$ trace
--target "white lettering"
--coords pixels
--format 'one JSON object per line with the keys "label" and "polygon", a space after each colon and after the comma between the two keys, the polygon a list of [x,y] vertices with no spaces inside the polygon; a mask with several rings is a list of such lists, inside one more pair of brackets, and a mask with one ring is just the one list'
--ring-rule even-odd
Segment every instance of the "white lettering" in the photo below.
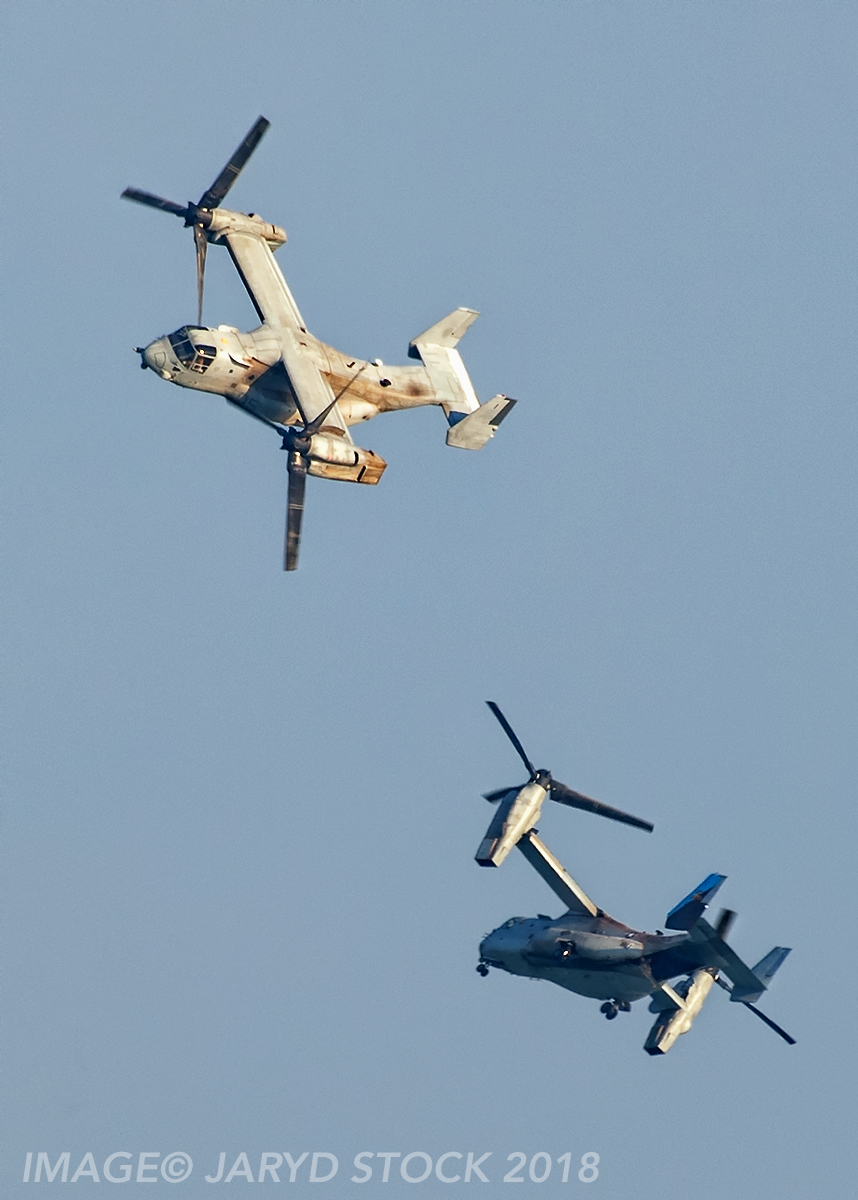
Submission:
{"label": "white lettering", "polygon": [[[432,1160],[430,1156],[423,1152],[411,1152],[403,1160],[400,1166],[400,1172],[402,1177],[406,1182],[413,1183],[419,1183],[424,1181],[432,1172]],[[418,1177],[414,1177],[408,1174],[407,1170],[407,1166],[411,1160],[416,1158],[422,1158],[426,1164],[423,1174]]]}
{"label": "white lettering", "polygon": [[152,1171],[157,1172],[157,1164],[149,1165],[147,1159],[158,1159],[160,1156],[160,1152],[140,1152],[138,1160],[138,1168],[136,1178],[136,1182],[157,1182],[157,1178],[148,1176],[145,1172]]}
{"label": "white lettering", "polygon": [[71,1180],[72,1183],[76,1182],[83,1176],[87,1176],[91,1178],[96,1182],[100,1181],[94,1161],[92,1153],[88,1152],[84,1157]]}
{"label": "white lettering", "polygon": [[397,1158],[401,1157],[401,1152],[376,1152],[376,1156],[385,1159],[385,1165],[382,1180],[383,1183],[387,1183],[389,1180],[390,1165],[391,1159],[395,1157]]}
{"label": "white lettering", "polygon": [[598,1165],[600,1158],[599,1154],[595,1152],[588,1152],[582,1155],[581,1162],[582,1166],[578,1173],[578,1177],[581,1182],[588,1183],[594,1182],[599,1177]]}
{"label": "white lettering", "polygon": [[506,1174],[503,1181],[511,1183],[524,1182],[524,1177],[519,1177],[518,1173],[523,1167],[526,1162],[527,1156],[521,1152],[514,1152],[507,1156],[507,1161],[518,1160],[515,1164]]}
{"label": "white lettering", "polygon": [[48,1154],[40,1151],[37,1158],[34,1182],[40,1182],[42,1166],[44,1166],[48,1182],[52,1182],[62,1166],[61,1182],[67,1182],[69,1164],[70,1156],[70,1152],[63,1152],[58,1159],[56,1165],[51,1170]]}
{"label": "white lettering", "polygon": [[105,1161],[103,1169],[104,1177],[106,1181],[115,1182],[128,1182],[130,1178],[132,1169],[130,1163],[124,1163],[118,1168],[123,1173],[118,1176],[114,1176],[111,1171],[111,1166],[114,1160],[121,1158],[128,1159],[132,1159],[132,1154],[128,1152],[115,1152],[108,1157]]}
{"label": "white lettering", "polygon": [[[309,1179],[310,1182],[326,1182],[333,1178],[337,1173],[338,1169],[338,1160],[336,1156],[330,1153],[324,1152],[314,1152],[311,1165],[311,1169]],[[327,1159],[332,1164],[332,1168],[327,1175],[320,1177],[317,1174],[317,1167],[319,1159]]]}
{"label": "white lettering", "polygon": [[250,1182],[254,1182],[253,1174],[249,1164],[246,1152],[241,1152],[226,1178],[225,1182],[230,1182],[235,1176],[241,1176],[245,1178]]}
{"label": "white lettering", "polygon": [[480,1169],[479,1164],[483,1163],[490,1156],[492,1152],[486,1152],[478,1159],[474,1160],[474,1152],[468,1152],[466,1166],[465,1183],[470,1182],[472,1172],[476,1174],[482,1182],[489,1182],[488,1178]]}
{"label": "white lettering", "polygon": [[442,1166],[448,1159],[452,1158],[461,1159],[463,1154],[455,1152],[448,1152],[441,1156],[437,1161],[435,1167],[435,1172],[436,1176],[441,1182],[448,1183],[454,1183],[461,1179],[460,1175],[449,1177],[442,1172]]}
{"label": "white lettering", "polygon": [[290,1183],[295,1182],[297,1170],[303,1162],[308,1156],[308,1152],[303,1152],[296,1162],[294,1161],[289,1153],[284,1153],[284,1158],[290,1169]]}
{"label": "white lettering", "polygon": [[24,1171],[23,1182],[27,1183],[29,1180],[32,1158],[33,1157],[32,1152],[28,1152],[26,1156],[25,1167]]}
{"label": "white lettering", "polygon": [[160,1164],[160,1174],[167,1182],[176,1183],[181,1182],[191,1174],[193,1167],[193,1162],[190,1156],[185,1152],[177,1151],[169,1154]]}
{"label": "white lettering", "polygon": [[216,1176],[205,1176],[206,1181],[210,1183],[216,1183],[220,1181],[223,1175],[225,1163],[225,1152],[221,1152],[219,1158],[218,1171]]}
{"label": "white lettering", "polygon": [[[260,1164],[260,1169],[258,1177],[258,1182],[264,1182],[266,1172],[270,1172],[273,1181],[280,1182],[279,1177],[276,1172],[278,1168],[282,1165],[283,1160],[282,1155],[276,1152],[267,1152],[262,1154]],[[270,1163],[271,1159],[276,1159],[276,1162]]]}
{"label": "white lettering", "polygon": [[373,1157],[373,1152],[363,1152],[355,1156],[354,1161],[354,1165],[365,1173],[362,1179],[355,1176],[350,1177],[352,1182],[361,1183],[367,1182],[372,1177],[372,1168],[361,1160]]}
{"label": "white lettering", "polygon": [[[534,1182],[540,1183],[545,1181],[548,1177],[550,1173],[552,1165],[551,1157],[545,1152],[537,1152],[531,1159],[529,1170],[530,1179]],[[541,1174],[537,1174],[536,1164],[538,1159],[543,1159],[543,1166]]]}

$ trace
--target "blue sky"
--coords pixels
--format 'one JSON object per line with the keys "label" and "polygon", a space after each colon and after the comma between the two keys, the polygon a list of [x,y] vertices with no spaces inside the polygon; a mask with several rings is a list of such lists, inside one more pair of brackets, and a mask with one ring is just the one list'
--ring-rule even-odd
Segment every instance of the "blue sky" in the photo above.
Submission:
{"label": "blue sky", "polygon": [[[19,1196],[26,1152],[86,1154],[187,1151],[196,1165],[178,1196],[209,1195],[218,1154],[335,1152],[340,1196],[359,1151],[491,1152],[491,1188],[498,1191],[510,1152],[572,1154],[573,1175],[525,1187],[575,1192],[581,1154],[599,1153],[601,1197],[646,1200],[679,1185],[770,1199],[845,1195],[853,1086],[856,503],[855,234],[856,10],[847,4],[164,3],[9,4],[3,77],[6,397],[3,426],[5,716],[3,722],[4,1195]],[[183,201],[201,194],[259,112],[273,124],[230,199],[288,229],[279,260],[313,332],[354,355],[403,362],[409,339],[460,304],[482,311],[460,348],[482,399],[502,390],[520,401],[495,440],[477,455],[446,449],[440,412],[397,413],[360,428],[361,441],[390,463],[377,490],[309,481],[300,571],[281,573],[286,470],[274,436],[216,398],[179,391],[140,371],[132,348],[196,318],[192,239],[179,222],[118,200],[129,184]],[[597,902],[622,921],[649,929],[710,870],[729,875],[718,899],[741,914],[731,941],[751,963],[777,943],[795,947],[763,1005],[799,1042],[791,1049],[719,992],[663,1062],[645,1056],[646,1006],[606,1023],[595,1004],[543,984],[474,971],[481,936],[511,915],[559,911],[553,895],[518,856],[493,873],[472,863],[489,814],[480,792],[518,780],[519,764],[482,701],[499,701],[532,755],[570,785],[656,822],[652,835],[560,809],[545,814],[540,833]],[[255,316],[224,252],[211,248],[204,321],[252,327]]]}

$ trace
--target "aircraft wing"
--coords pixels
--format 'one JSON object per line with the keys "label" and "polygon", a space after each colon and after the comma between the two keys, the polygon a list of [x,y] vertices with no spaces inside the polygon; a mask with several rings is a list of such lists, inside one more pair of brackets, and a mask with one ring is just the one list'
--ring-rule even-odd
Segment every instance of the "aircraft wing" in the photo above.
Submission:
{"label": "aircraft wing", "polygon": [[560,899],[566,904],[569,911],[592,916],[599,915],[597,907],[533,831],[529,831],[517,843],[519,849],[530,863]]}
{"label": "aircraft wing", "polygon": [[[305,423],[310,423],[330,405],[335,397],[330,385],[319,371],[305,348],[313,339],[307,332],[301,315],[269,245],[262,237],[245,231],[228,231],[225,237],[231,257],[260,317],[278,340],[283,363]],[[325,424],[326,428],[337,428],[348,441],[352,440],[339,408],[335,406]]]}

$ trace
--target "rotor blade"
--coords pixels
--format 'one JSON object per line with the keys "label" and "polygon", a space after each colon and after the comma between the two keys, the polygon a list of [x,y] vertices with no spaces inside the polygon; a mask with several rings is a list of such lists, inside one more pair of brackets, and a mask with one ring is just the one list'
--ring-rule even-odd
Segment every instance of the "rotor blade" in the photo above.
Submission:
{"label": "rotor blade", "polygon": [[715,927],[716,936],[725,941],[733,925],[737,915],[735,911],[727,909],[722,909]]}
{"label": "rotor blade", "polygon": [[290,452],[288,464],[289,476],[287,518],[284,563],[284,570],[291,571],[297,569],[307,470],[306,460],[296,452]]}
{"label": "rotor blade", "polygon": [[516,786],[498,789],[491,792],[483,794],[483,798],[493,804],[500,802],[510,791],[519,791],[521,785]]}
{"label": "rotor blade", "polygon": [[537,772],[527,756],[521,743],[507,720],[497,704],[493,701],[486,701],[487,705],[493,713],[515,748],[532,778],[536,776]]}
{"label": "rotor blade", "polygon": [[216,208],[223,200],[270,124],[268,120],[260,116],[212,185],[203,195],[199,202],[199,207],[209,209]]}
{"label": "rotor blade", "polygon": [[197,287],[198,299],[198,326],[202,326],[203,292],[205,267],[207,247],[207,239],[205,229],[201,223],[194,223],[193,228],[196,252]]}
{"label": "rotor blade", "polygon": [[324,410],[311,420],[308,420],[299,395],[295,394],[295,398],[297,410],[300,417],[304,432],[311,436],[319,430],[324,421],[330,413],[340,397],[336,396]]}
{"label": "rotor blade", "polygon": [[304,431],[307,436],[312,436],[318,432],[337,403],[336,397],[329,405],[308,424],[306,425]]}
{"label": "rotor blade", "polygon": [[180,205],[147,192],[132,188],[127,188],[121,193],[122,198],[126,198],[142,204],[169,212],[175,215],[185,217],[188,211],[187,205]]}
{"label": "rotor blade", "polygon": [[789,1044],[792,1045],[796,1044],[796,1039],[793,1038],[765,1014],[748,1001],[741,1002]]}
{"label": "rotor blade", "polygon": [[550,795],[552,799],[562,804],[589,812],[651,832],[655,828],[652,824],[572,790],[562,783],[552,780],[550,787]]}

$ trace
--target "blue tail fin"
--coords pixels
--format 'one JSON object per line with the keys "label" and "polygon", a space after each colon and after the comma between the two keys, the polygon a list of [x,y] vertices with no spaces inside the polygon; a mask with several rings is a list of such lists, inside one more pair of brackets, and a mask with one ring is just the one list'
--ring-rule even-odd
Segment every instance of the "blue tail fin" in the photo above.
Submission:
{"label": "blue tail fin", "polygon": [[727,877],[713,872],[699,886],[682,900],[668,913],[665,923],[665,928],[680,930],[691,930],[705,911],[710,901]]}

